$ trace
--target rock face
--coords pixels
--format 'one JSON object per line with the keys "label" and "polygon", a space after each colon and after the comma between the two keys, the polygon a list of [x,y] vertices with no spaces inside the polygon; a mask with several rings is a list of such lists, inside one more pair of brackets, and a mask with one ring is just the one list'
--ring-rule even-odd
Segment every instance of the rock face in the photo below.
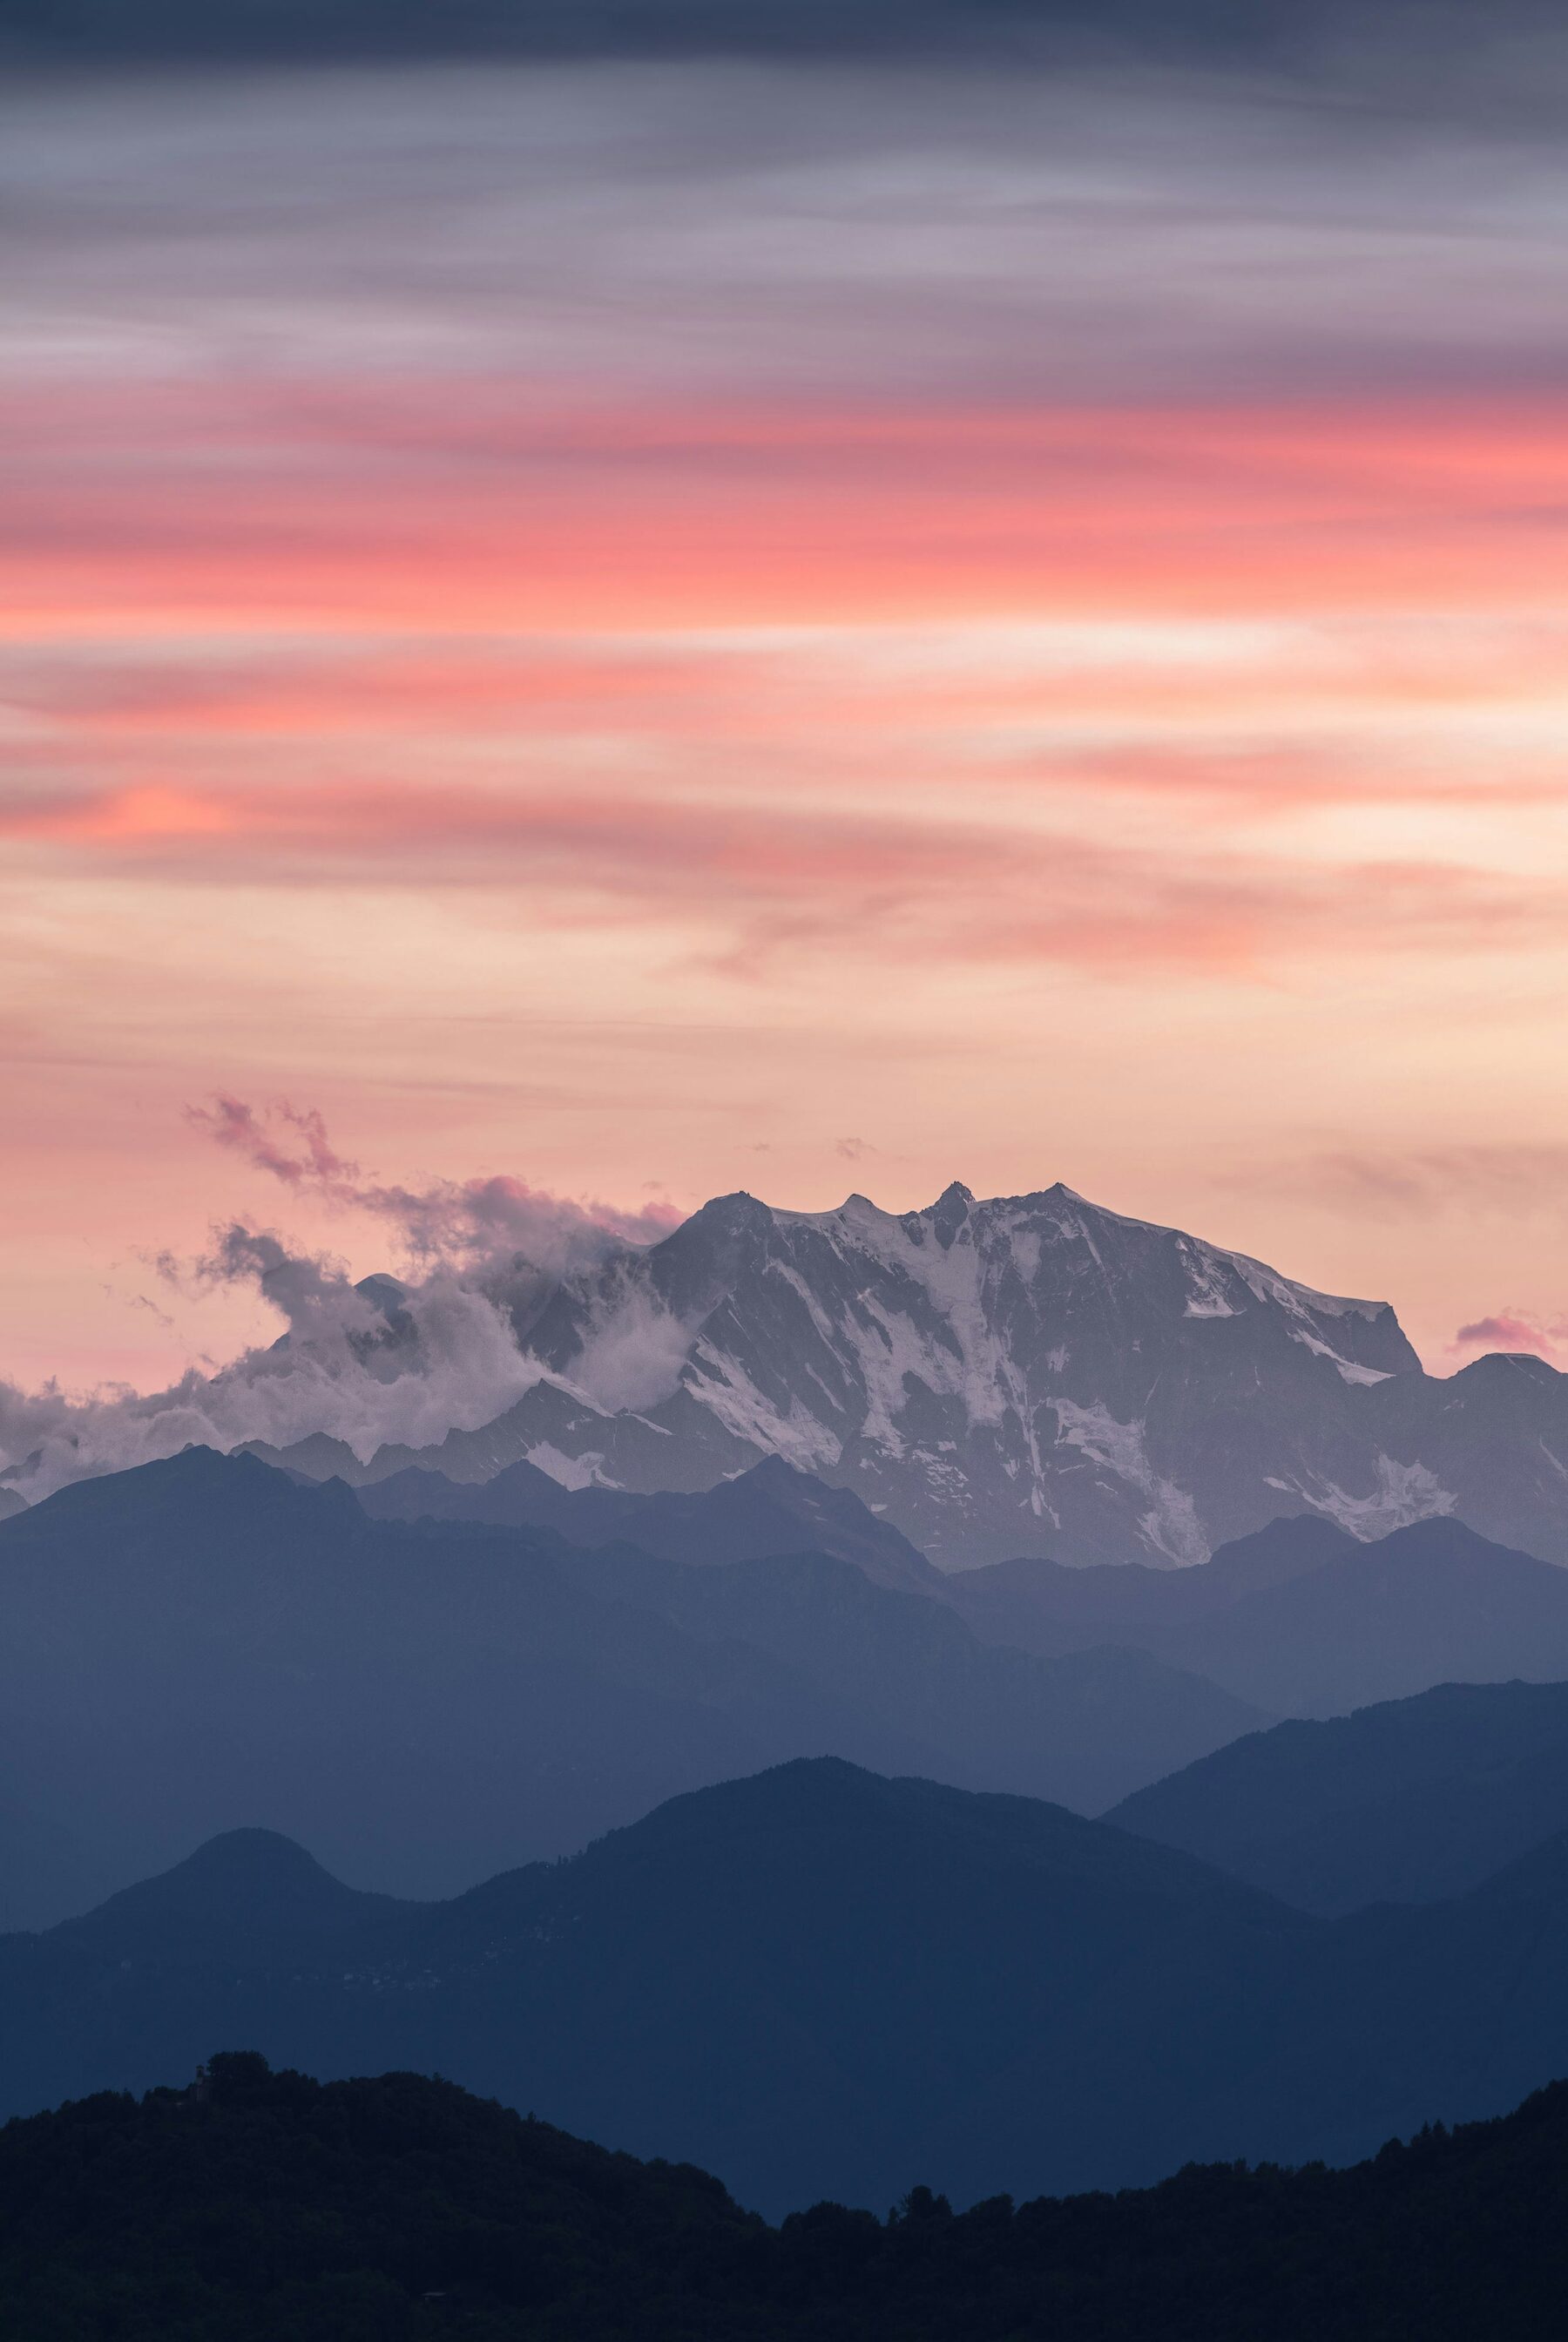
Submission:
{"label": "rock face", "polygon": [[[744,1193],[712,1201],[660,1245],[558,1286],[517,1333],[547,1371],[541,1382],[496,1421],[427,1449],[386,1448],[351,1476],[377,1479],[414,1464],[481,1481],[523,1456],[565,1483],[640,1490],[703,1488],[770,1454],[854,1492],[947,1569],[1034,1551],[1073,1563],[1143,1559],[1183,1566],[1282,1515],[1313,1510],[1364,1539],[1453,1510],[1489,1536],[1551,1559],[1568,1559],[1568,1380],[1535,1359],[1485,1359],[1447,1382],[1427,1377],[1388,1304],[1323,1295],[1190,1236],[1101,1210],[1061,1185],[1032,1196],[979,1202],[955,1184],[927,1209],[895,1216],[857,1195],[825,1215],[776,1211]],[[312,1459],[294,1450],[279,1460],[308,1472]]]}

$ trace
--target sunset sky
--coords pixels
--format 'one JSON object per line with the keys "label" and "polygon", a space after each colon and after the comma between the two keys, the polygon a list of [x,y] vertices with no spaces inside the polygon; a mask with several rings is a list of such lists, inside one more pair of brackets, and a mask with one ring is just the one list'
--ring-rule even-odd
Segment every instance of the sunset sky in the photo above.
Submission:
{"label": "sunset sky", "polygon": [[1434,1371],[1495,1346],[1568,1358],[1568,152],[1551,105],[1360,87],[1171,60],[1034,72],[859,59],[698,57],[12,77],[0,98],[0,1376],[154,1385],[276,1329],[255,1295],[181,1276],[215,1221],[244,1214],[366,1270],[396,1265],[376,1216],[273,1179],[192,1114],[217,1095],[319,1112],[335,1146],[387,1181],[494,1174],[634,1214],[744,1186],[779,1205],[926,1204],[954,1176],[985,1195],[1066,1182],[1113,1208],[1193,1228],[1323,1287],[1388,1297]]}

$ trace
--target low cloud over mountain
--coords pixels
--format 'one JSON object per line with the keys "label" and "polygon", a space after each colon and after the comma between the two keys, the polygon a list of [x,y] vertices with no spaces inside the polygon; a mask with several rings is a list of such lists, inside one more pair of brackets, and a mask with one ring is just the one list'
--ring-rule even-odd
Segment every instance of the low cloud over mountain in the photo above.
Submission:
{"label": "low cloud over mountain", "polygon": [[[539,1379],[541,1366],[519,1348],[516,1334],[566,1275],[634,1253],[669,1232],[681,1215],[661,1201],[637,1211],[556,1196],[510,1176],[436,1181],[418,1189],[378,1181],[335,1148],[320,1113],[279,1101],[264,1109],[225,1094],[189,1112],[193,1124],[290,1193],[380,1220],[406,1276],[353,1279],[341,1261],[305,1252],[268,1227],[237,1222],[214,1230],[206,1251],[192,1263],[158,1254],[158,1275],[174,1286],[249,1284],[283,1320],[282,1337],[211,1371],[190,1370],[170,1388],[145,1395],[117,1390],[81,1398],[51,1385],[29,1394],[0,1380],[0,1480],[35,1498],[87,1473],[121,1469],[197,1444],[227,1448],[255,1439],[285,1445],[322,1433],[368,1456],[387,1441],[423,1444],[485,1422]],[[614,1402],[626,1378],[638,1382],[637,1341],[628,1319],[605,1348],[604,1385]]]}
{"label": "low cloud over mountain", "polygon": [[203,1445],[258,1449],[304,1473],[373,1481],[414,1466],[474,1483],[524,1458],[565,1485],[698,1490],[773,1455],[854,1493],[943,1567],[963,1567],[1031,1552],[1077,1564],[1144,1558],[1184,1566],[1284,1513],[1313,1512],[1366,1539],[1432,1516],[1456,1514],[1492,1538],[1552,1561],[1568,1557],[1568,1383],[1539,1356],[1483,1356],[1449,1381],[1427,1377],[1387,1302],[1321,1294],[1240,1253],[1100,1208],[1064,1186],[983,1202],[955,1182],[925,1211],[890,1214],[858,1194],[831,1213],[780,1211],[744,1193],[716,1198],[682,1224],[660,1204],[636,1214],[551,1196],[514,1179],[437,1183],[421,1191],[376,1184],[335,1150],[318,1116],[219,1099],[201,1118],[216,1140],[294,1191],[373,1216],[394,1230],[406,1276],[362,1278],[249,1225],[222,1228],[187,1276],[250,1282],[285,1321],[280,1340],[152,1396],[0,1393],[5,1484],[31,1499],[71,1479]]}

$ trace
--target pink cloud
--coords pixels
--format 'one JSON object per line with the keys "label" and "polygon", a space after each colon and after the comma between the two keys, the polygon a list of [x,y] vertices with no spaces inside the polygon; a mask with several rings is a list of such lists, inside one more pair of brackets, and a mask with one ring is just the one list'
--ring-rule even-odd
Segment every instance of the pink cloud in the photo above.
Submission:
{"label": "pink cloud", "polygon": [[1507,1308],[1459,1326],[1450,1348],[1455,1356],[1467,1350],[1520,1352],[1537,1356],[1550,1363],[1556,1363],[1567,1354],[1563,1346],[1568,1345],[1568,1318],[1558,1316],[1545,1323],[1529,1311]]}
{"label": "pink cloud", "polygon": [[[319,1110],[297,1110],[286,1100],[277,1101],[260,1116],[247,1102],[219,1093],[209,1106],[187,1107],[187,1119],[209,1133],[215,1142],[292,1187],[308,1186],[330,1196],[352,1199],[359,1167],[339,1156],[331,1146]],[[294,1136],[293,1143],[280,1133],[278,1126]]]}
{"label": "pink cloud", "polygon": [[447,374],[431,379],[195,379],[0,385],[0,439],[30,454],[6,487],[10,567],[31,608],[320,616],[397,611],[461,626],[484,613],[511,624],[582,625],[1033,607],[1076,610],[1290,609],[1466,608],[1489,596],[1551,606],[1560,548],[1545,515],[1568,489],[1568,435],[1549,405],[1502,396],[1240,405],[1087,407],[1037,401],[684,399],[528,404],[516,380]]}
{"label": "pink cloud", "polygon": [[[1557,942],[1568,919],[1564,880],[1551,871],[1528,878],[1408,859],[1314,867],[1217,846],[1205,834],[1174,853],[1044,828],[1027,830],[852,809],[804,814],[785,796],[718,799],[559,790],[276,782],[174,796],[155,791],[152,819],[141,786],[75,789],[44,804],[35,789],[0,796],[0,835],[96,866],[194,884],[509,887],[529,902],[536,917],[581,926],[634,915],[663,922],[676,909],[694,925],[694,947],[733,974],[750,975],[827,943],[845,956],[1077,966],[1108,976],[1168,965],[1259,977],[1279,960],[1329,952],[1491,951]],[[727,931],[728,941],[702,945],[703,927]]]}

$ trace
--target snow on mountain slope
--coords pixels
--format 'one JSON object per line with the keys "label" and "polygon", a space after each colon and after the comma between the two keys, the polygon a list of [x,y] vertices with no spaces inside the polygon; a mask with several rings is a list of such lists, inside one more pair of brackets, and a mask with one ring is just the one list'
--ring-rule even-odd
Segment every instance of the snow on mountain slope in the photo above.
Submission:
{"label": "snow on mountain slope", "polygon": [[962,1566],[1027,1549],[1083,1562],[1138,1557],[1183,1566],[1282,1512],[1315,1507],[1369,1535],[1453,1503],[1439,1478],[1383,1451],[1365,1417],[1378,1389],[1421,1376],[1417,1361],[1386,1304],[1323,1295],[1190,1236],[1100,1210],[1064,1186],[984,1203],[956,1184],[926,1210],[894,1216],[858,1195],[824,1215],[775,1211],[745,1194],[715,1199],[659,1245],[563,1282],[516,1333],[544,1370],[539,1382],[494,1423],[424,1450],[385,1449],[355,1476],[376,1477],[415,1462],[476,1481],[522,1455],[568,1484],[698,1489],[770,1454],[854,1491],[945,1566]]}
{"label": "snow on mountain slope", "polygon": [[[744,1193],[714,1199],[654,1247],[625,1253],[555,1286],[514,1331],[541,1370],[536,1384],[494,1421],[426,1448],[386,1447],[348,1476],[375,1479],[414,1463],[475,1482],[524,1456],[567,1485],[695,1491],[773,1455],[854,1493],[948,1569],[1033,1551],[1076,1563],[1135,1559],[1182,1566],[1283,1514],[1313,1510],[1370,1539],[1420,1518],[1455,1511],[1488,1536],[1553,1560],[1568,1560],[1568,1379],[1535,1359],[1485,1359],[1447,1381],[1427,1377],[1387,1304],[1319,1293],[1245,1256],[1097,1207],[1066,1187],[981,1202],[955,1184],[927,1209],[894,1216],[857,1195],[828,1214],[776,1211]],[[302,1448],[281,1459],[313,1470]]]}
{"label": "snow on mountain slope", "polygon": [[[642,1392],[641,1418],[669,1432],[705,1471],[733,1469],[762,1449],[855,1488],[949,1567],[1032,1546],[1082,1560],[1142,1556],[1177,1565],[1203,1560],[1215,1542],[1324,1496],[1342,1504],[1383,1486],[1344,1417],[1350,1393],[1420,1368],[1390,1308],[1377,1302],[1323,1296],[1196,1238],[1101,1210],[1061,1185],[1034,1196],[980,1202],[955,1184],[929,1210],[893,1216],[857,1195],[831,1214],[778,1213],[745,1196],[719,1199],[637,1262],[560,1290],[527,1338],[552,1370],[599,1396],[604,1352],[623,1353],[626,1311],[662,1329],[657,1354],[680,1358],[663,1388]],[[616,1438],[603,1447],[605,1476],[620,1476]]]}

